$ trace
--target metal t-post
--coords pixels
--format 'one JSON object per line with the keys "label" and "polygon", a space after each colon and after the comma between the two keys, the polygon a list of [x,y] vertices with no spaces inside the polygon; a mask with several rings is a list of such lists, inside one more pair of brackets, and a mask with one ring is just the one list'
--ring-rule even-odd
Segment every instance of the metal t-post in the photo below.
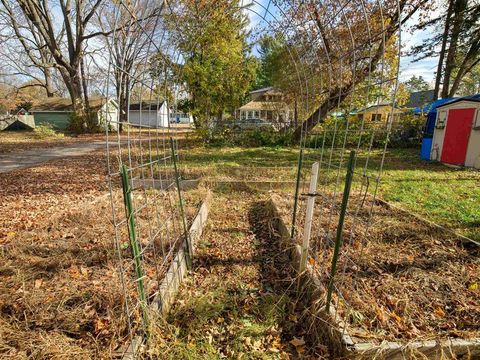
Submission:
{"label": "metal t-post", "polygon": [[192,261],[193,249],[190,238],[188,232],[187,224],[184,209],[183,202],[180,185],[180,180],[177,165],[176,154],[175,150],[173,137],[170,137],[170,142],[173,161],[174,167],[176,184],[178,192],[180,209],[184,231],[185,243],[186,243],[185,250],[186,263],[189,270],[192,268]]}
{"label": "metal t-post", "polygon": [[337,264],[339,256],[340,249],[342,242],[343,230],[345,217],[350,193],[354,170],[355,155],[355,151],[351,151],[347,167],[347,171],[343,196],[340,212],[338,225],[336,234],[336,238],[333,257],[332,260],[331,270],[326,303],[326,312],[329,313],[331,300],[334,286],[334,279],[336,272]]}
{"label": "metal t-post", "polygon": [[127,219],[127,224],[132,256],[134,261],[138,294],[140,299],[140,304],[142,311],[142,317],[145,335],[147,335],[148,329],[147,299],[145,294],[142,265],[142,257],[137,238],[135,219],[132,198],[132,190],[130,184],[127,165],[123,164],[121,170],[121,176],[125,207]]}
{"label": "metal t-post", "polygon": [[301,172],[303,159],[303,146],[300,150],[300,151],[297,168],[296,188],[295,190],[294,205],[292,219],[291,238],[293,239],[295,234],[296,218],[298,205],[298,201],[300,185]]}

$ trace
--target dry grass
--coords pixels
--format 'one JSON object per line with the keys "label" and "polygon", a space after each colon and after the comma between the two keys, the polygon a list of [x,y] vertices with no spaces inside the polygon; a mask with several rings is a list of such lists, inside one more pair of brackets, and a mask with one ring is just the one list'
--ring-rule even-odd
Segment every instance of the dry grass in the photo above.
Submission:
{"label": "dry grass", "polygon": [[[105,171],[105,154],[100,150],[88,155],[53,161],[39,166],[0,175],[1,218],[0,227],[0,351],[2,358],[71,359],[111,358],[112,352],[126,341],[128,335],[126,325],[123,290],[117,269],[118,261],[115,251],[110,202],[107,193]],[[187,215],[192,218],[202,197],[201,190],[186,193]],[[155,282],[151,281],[146,283],[149,295],[155,292]],[[146,218],[139,216],[139,227],[146,227]],[[145,265],[145,272],[152,271],[153,265],[151,261]],[[115,193],[116,202],[122,202],[119,188]],[[127,292],[134,292],[136,287],[127,285]],[[129,250],[125,248],[125,258],[129,258]],[[162,244],[168,252],[169,244]],[[127,231],[122,228],[124,239]]]}
{"label": "dry grass", "polygon": [[[344,241],[338,266],[339,272],[334,282],[340,291],[334,294],[334,301],[340,315],[348,321],[350,334],[360,339],[371,341],[393,340],[430,339],[450,337],[465,338],[479,338],[480,308],[479,294],[480,278],[480,248],[472,243],[463,243],[454,236],[404,213],[376,202],[373,206],[373,218],[368,226],[368,205],[361,209],[356,220],[351,216],[347,216],[344,234]],[[338,208],[333,209],[320,198],[315,214],[311,244],[315,259],[311,261],[326,287],[328,283],[338,214]],[[291,216],[292,198],[275,196],[276,202],[282,204],[282,212],[288,222]],[[350,208],[357,208],[362,199],[353,194],[350,201]],[[302,219],[298,226],[302,228]]]}
{"label": "dry grass", "polygon": [[292,359],[310,356],[319,359],[327,356],[325,346],[312,346],[306,340],[306,335],[295,292],[295,282],[291,275],[287,253],[280,248],[279,243],[270,226],[270,215],[262,199],[266,199],[266,194],[251,189],[221,185],[214,190],[208,224],[194,259],[194,271],[182,286],[167,321],[157,321],[152,331],[152,340],[146,352],[153,358],[174,359]]}

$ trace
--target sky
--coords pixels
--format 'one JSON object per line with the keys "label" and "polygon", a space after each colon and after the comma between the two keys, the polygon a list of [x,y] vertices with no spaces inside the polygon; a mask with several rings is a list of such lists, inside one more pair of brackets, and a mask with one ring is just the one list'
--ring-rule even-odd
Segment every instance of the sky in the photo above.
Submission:
{"label": "sky", "polygon": [[[438,63],[438,57],[424,59],[423,61],[413,62],[413,56],[402,56],[400,66],[400,79],[404,81],[409,79],[413,76],[422,76],[427,81],[432,83],[434,82],[434,78]],[[432,37],[432,30],[431,28],[426,31],[416,31],[415,33],[411,34],[407,29],[402,31],[402,45],[406,51],[414,46],[422,44],[422,40]],[[415,15],[406,25],[407,28],[418,22],[418,15]]]}
{"label": "sky", "polygon": [[[425,80],[433,85],[435,72],[437,66],[438,58],[428,58],[417,62],[413,62],[413,57],[409,56],[403,55],[401,59],[400,68],[400,80],[405,81],[409,79],[413,76],[422,76]],[[432,34],[430,28],[426,31],[417,31],[412,34],[406,29],[418,22],[418,15],[414,15],[407,23],[405,27],[402,31],[402,43],[403,51],[406,52],[414,46],[421,44],[423,39],[429,38]],[[265,8],[269,2],[269,0],[241,0],[244,5],[251,4],[249,8],[253,11],[247,10],[246,13],[250,20],[250,27],[253,28],[258,25],[264,23],[262,16],[266,13]],[[269,11],[276,15],[278,12],[274,5],[270,5]],[[267,15],[266,18],[267,19],[273,15]],[[431,0],[435,2],[440,0]],[[260,17],[257,13],[261,14]]]}

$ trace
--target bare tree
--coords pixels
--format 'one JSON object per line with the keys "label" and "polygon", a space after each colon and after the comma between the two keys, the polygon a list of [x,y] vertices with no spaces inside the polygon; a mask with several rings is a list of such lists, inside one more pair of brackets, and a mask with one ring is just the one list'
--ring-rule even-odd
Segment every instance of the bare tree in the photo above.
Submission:
{"label": "bare tree", "polygon": [[[53,78],[55,69],[52,57],[45,45],[45,43],[34,26],[31,21],[23,22],[20,15],[8,6],[0,9],[0,20],[2,25],[2,46],[0,49],[0,56],[5,60],[2,65],[3,75],[17,77],[19,77],[23,84],[18,89],[35,86],[44,88],[47,96],[50,97],[54,96],[56,91]],[[25,82],[25,79],[33,80]]]}
{"label": "bare tree", "polygon": [[[85,45],[88,40],[101,35],[106,35],[101,31],[90,31],[90,23],[104,0],[87,1],[83,0],[61,0],[49,2],[45,0],[40,1],[34,0],[0,0],[5,10],[5,14],[10,16],[12,26],[19,32],[25,23],[30,23],[33,27],[32,35],[37,36],[43,49],[47,49],[55,68],[59,71],[69,93],[75,111],[85,112],[88,102],[88,96],[85,82],[82,79],[82,69],[84,65]],[[54,8],[59,8],[60,12],[54,12]],[[19,17],[14,16],[17,12]]]}
{"label": "bare tree", "polygon": [[101,32],[105,34],[111,34],[111,36],[105,36],[101,39],[105,44],[109,52],[114,81],[116,96],[119,102],[119,106],[123,111],[120,115],[123,122],[127,113],[128,104],[131,92],[136,83],[141,82],[140,74],[144,71],[145,66],[149,52],[156,50],[148,48],[152,46],[152,41],[155,39],[158,28],[159,19],[158,15],[161,11],[156,2],[149,0],[140,0],[134,4],[130,3],[124,4],[118,7],[114,5],[103,7],[101,12],[98,12],[96,19],[96,24]]}

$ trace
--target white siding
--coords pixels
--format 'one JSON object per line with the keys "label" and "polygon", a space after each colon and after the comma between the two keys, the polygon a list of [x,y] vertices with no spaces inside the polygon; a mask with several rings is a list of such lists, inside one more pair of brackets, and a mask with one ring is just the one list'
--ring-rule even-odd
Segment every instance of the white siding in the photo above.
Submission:
{"label": "white siding", "polygon": [[434,131],[432,146],[431,159],[434,160],[440,161],[446,126],[442,129],[437,128],[439,120],[442,115],[441,112],[446,110],[447,114],[445,125],[448,121],[449,110],[454,109],[462,109],[475,108],[476,112],[474,116],[471,133],[469,139],[465,162],[465,166],[480,169],[480,129],[475,129],[475,121],[480,110],[480,103],[469,101],[461,101],[441,107],[437,109],[436,127]]}
{"label": "white siding", "polygon": [[101,109],[98,111],[97,116],[99,123],[103,128],[105,123],[106,124],[107,124],[111,130],[117,130],[118,126],[118,124],[119,118],[118,120],[119,113],[115,103],[114,105],[110,100],[108,103],[103,105]]}
{"label": "white siding", "polygon": [[148,127],[155,128],[164,127],[168,127],[168,109],[165,101],[158,111],[154,110],[130,110],[128,116],[128,122],[133,125],[137,125],[141,127]]}

